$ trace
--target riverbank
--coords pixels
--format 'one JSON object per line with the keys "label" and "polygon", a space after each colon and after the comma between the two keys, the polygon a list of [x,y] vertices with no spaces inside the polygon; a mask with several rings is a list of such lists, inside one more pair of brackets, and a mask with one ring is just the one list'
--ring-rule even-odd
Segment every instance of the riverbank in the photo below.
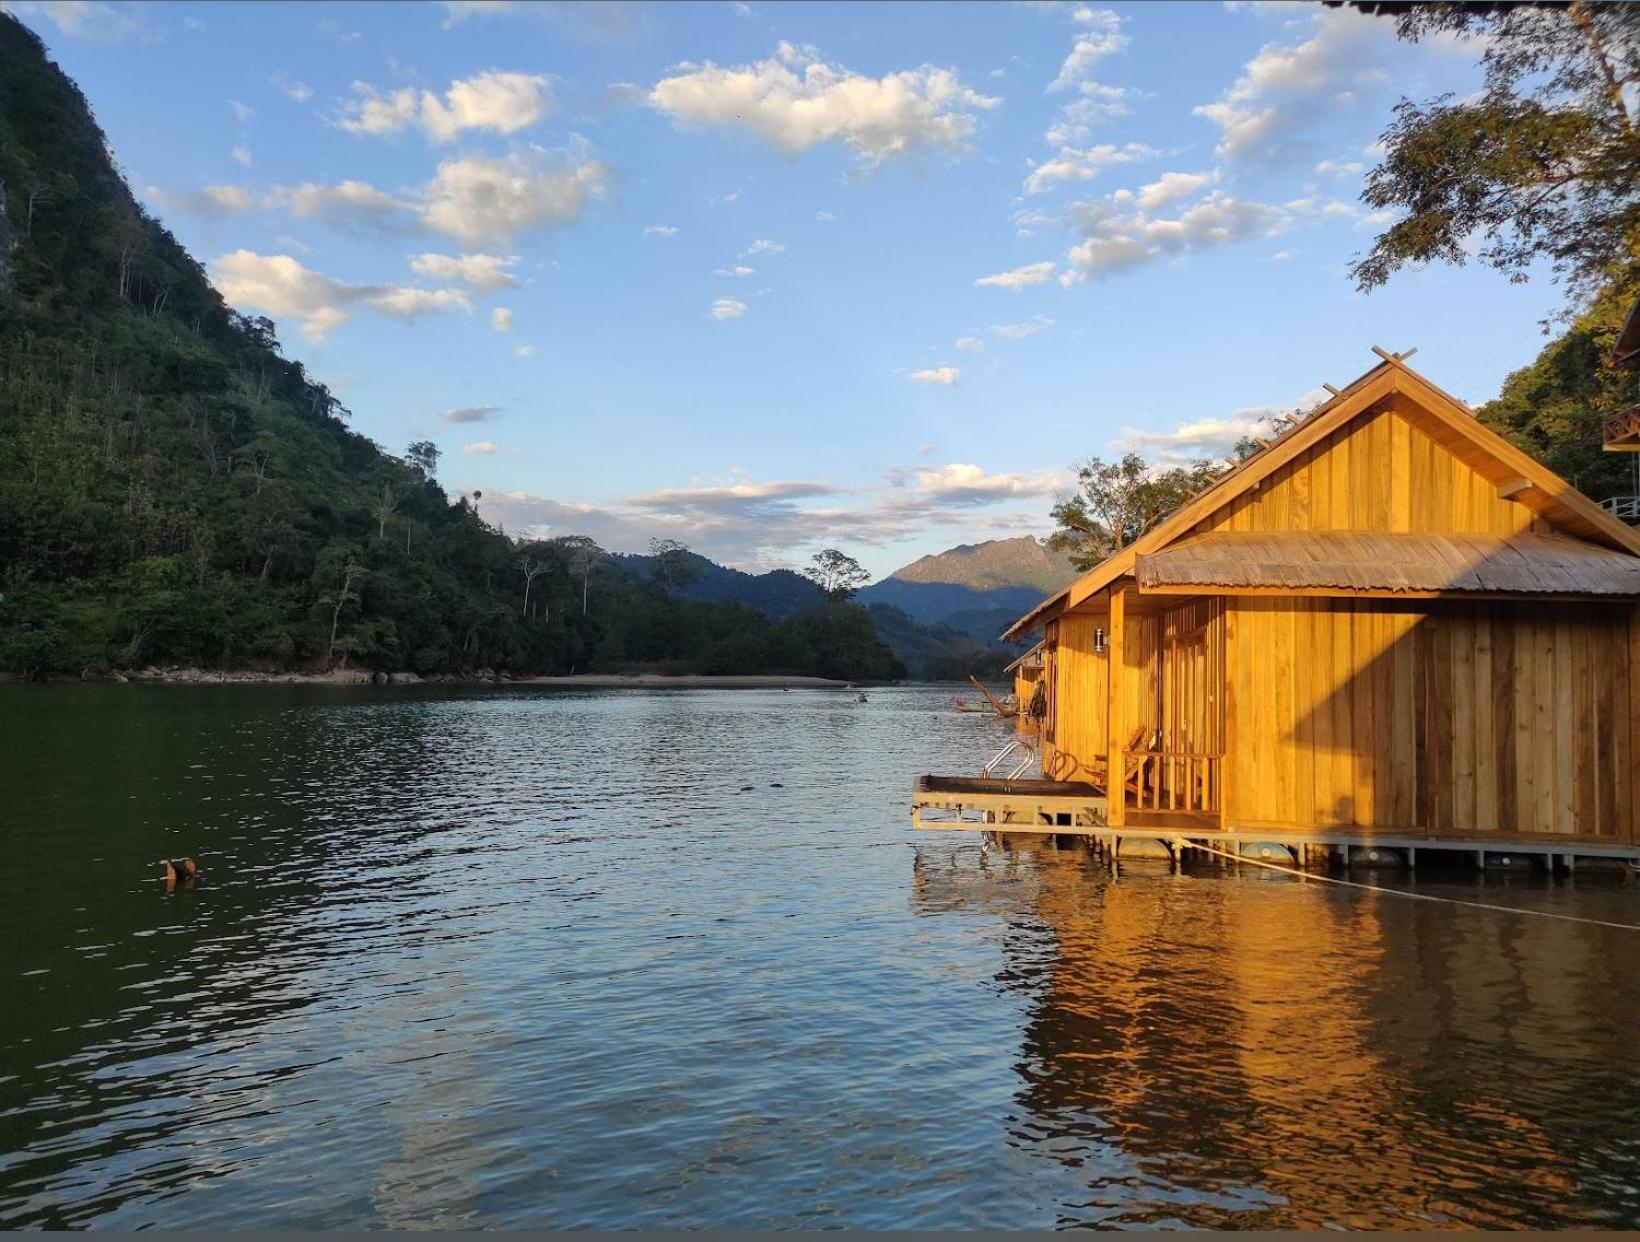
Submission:
{"label": "riverbank", "polygon": [[[700,689],[844,689],[852,683],[818,677],[789,675],[722,675],[594,674],[519,676],[482,669],[469,673],[445,673],[422,676],[412,672],[375,672],[365,669],[339,669],[316,673],[206,670],[195,667],[149,667],[139,670],[123,670],[77,678],[63,676],[48,679],[55,681],[79,681],[146,682],[180,684],[452,685],[521,685],[577,688]],[[0,673],[0,682],[26,680],[15,675]]]}

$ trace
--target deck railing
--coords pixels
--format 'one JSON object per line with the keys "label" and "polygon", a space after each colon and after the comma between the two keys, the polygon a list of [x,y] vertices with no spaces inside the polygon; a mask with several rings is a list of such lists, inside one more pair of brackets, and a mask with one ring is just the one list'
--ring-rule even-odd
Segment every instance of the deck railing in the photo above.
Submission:
{"label": "deck railing", "polygon": [[1135,811],[1173,811],[1209,815],[1218,813],[1222,788],[1222,756],[1215,754],[1147,750],[1125,752],[1123,778],[1124,806]]}
{"label": "deck railing", "polygon": [[1605,445],[1620,448],[1629,448],[1640,447],[1640,405],[1605,419],[1603,425],[1603,440]]}
{"label": "deck railing", "polygon": [[1625,496],[1621,497],[1612,497],[1599,502],[1602,508],[1621,520],[1633,523],[1640,523],[1640,496]]}

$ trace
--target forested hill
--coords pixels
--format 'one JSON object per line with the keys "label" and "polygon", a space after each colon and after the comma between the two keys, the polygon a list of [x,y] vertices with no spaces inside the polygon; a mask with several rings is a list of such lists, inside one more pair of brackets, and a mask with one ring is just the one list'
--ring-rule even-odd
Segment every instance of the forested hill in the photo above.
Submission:
{"label": "forested hill", "polygon": [[348,410],[280,350],[271,322],[234,313],[171,234],[139,206],[116,171],[86,101],[20,22],[0,11],[0,671],[74,674],[173,662],[221,668],[324,669],[338,663],[424,673],[482,669],[553,672],[644,667],[670,671],[803,673],[861,679],[897,676],[901,670],[860,606],[826,604],[779,621],[741,604],[684,601],[612,564],[589,540],[573,538],[521,545],[484,523],[464,496],[452,501],[436,481],[437,449],[420,443],[398,458],[347,427]]}

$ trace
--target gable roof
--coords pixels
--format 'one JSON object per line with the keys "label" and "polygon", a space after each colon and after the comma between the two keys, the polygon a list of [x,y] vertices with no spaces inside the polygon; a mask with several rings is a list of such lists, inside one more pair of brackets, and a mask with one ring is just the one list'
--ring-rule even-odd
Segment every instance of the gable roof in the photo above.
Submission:
{"label": "gable roof", "polygon": [[1563,529],[1599,545],[1640,556],[1640,533],[1613,517],[1550,470],[1480,423],[1470,408],[1414,371],[1402,357],[1374,347],[1382,361],[1333,395],[1277,441],[1237,465],[1160,524],[1034,608],[1005,631],[1003,637],[1015,639],[1046,620],[1080,604],[1119,579],[1134,574],[1137,557],[1160,550],[1356,418],[1376,412],[1384,398],[1398,394],[1409,399],[1436,424],[1427,430],[1449,451],[1484,458],[1525,486],[1515,490],[1514,498]]}

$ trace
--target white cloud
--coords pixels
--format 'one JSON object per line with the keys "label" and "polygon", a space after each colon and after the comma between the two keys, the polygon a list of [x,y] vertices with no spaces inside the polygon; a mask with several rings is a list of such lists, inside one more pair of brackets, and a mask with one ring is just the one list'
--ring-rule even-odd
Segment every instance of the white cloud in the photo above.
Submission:
{"label": "white cloud", "polygon": [[1295,401],[1245,408],[1226,416],[1211,416],[1188,421],[1170,430],[1158,431],[1124,428],[1111,444],[1117,451],[1138,451],[1156,464],[1165,467],[1202,459],[1228,458],[1238,441],[1245,437],[1269,438],[1271,432],[1268,421],[1271,417],[1311,408],[1330,396],[1323,389],[1310,389]]}
{"label": "white cloud", "polygon": [[446,423],[460,424],[485,421],[500,411],[500,407],[488,405],[482,406],[461,407],[448,410],[439,415],[440,420]]}
{"label": "white cloud", "polygon": [[496,452],[495,443],[485,440],[465,444],[463,448],[463,453],[471,455],[490,455]]}
{"label": "white cloud", "polygon": [[249,106],[239,101],[231,99],[227,101],[230,108],[234,113],[237,120],[242,123],[247,122],[254,114],[254,110]]}
{"label": "white cloud", "polygon": [[656,84],[648,99],[680,124],[743,128],[792,154],[826,142],[839,142],[868,164],[925,151],[960,153],[976,130],[975,111],[990,108],[1000,101],[965,88],[954,71],[926,65],[873,79],[821,61],[814,50],[782,42],[770,59],[739,67],[685,64]]}
{"label": "white cloud", "polygon": [[645,227],[642,231],[643,237],[651,237],[670,238],[678,234],[679,230],[677,227],[665,224],[653,224]]}
{"label": "white cloud", "polygon": [[269,75],[269,81],[290,99],[296,102],[305,102],[312,98],[313,90],[301,81],[292,79],[282,72],[275,72]]}
{"label": "white cloud", "polygon": [[344,103],[339,126],[350,133],[375,136],[395,133],[418,125],[434,143],[450,143],[467,130],[487,130],[506,136],[535,123],[552,109],[552,80],[547,76],[492,70],[452,82],[442,99],[432,91],[406,87],[384,92],[365,82],[353,82],[354,100]]}
{"label": "white cloud", "polygon": [[223,184],[204,187],[196,191],[171,191],[151,186],[147,188],[147,195],[167,210],[184,213],[210,219],[218,219],[246,212],[256,204],[253,196],[241,186]]}
{"label": "white cloud", "polygon": [[424,253],[410,257],[410,267],[416,274],[439,280],[457,280],[477,290],[488,291],[515,286],[519,283],[509,270],[519,263],[518,257],[489,254],[463,254],[455,256],[433,253]]}
{"label": "white cloud", "polygon": [[523,344],[516,347],[513,352],[517,356],[521,358],[527,358],[534,355],[536,351],[536,346],[529,344]]}
{"label": "white cloud", "polygon": [[960,375],[960,368],[948,365],[944,365],[939,367],[913,371],[910,378],[916,382],[946,386],[954,386],[957,382]]}
{"label": "white cloud", "polygon": [[959,336],[955,342],[955,348],[968,352],[982,352],[985,348],[985,342],[980,338],[973,336]]}
{"label": "white cloud", "polygon": [[1101,123],[1128,115],[1131,92],[1126,89],[1085,80],[1078,85],[1078,98],[1062,106],[1044,138],[1052,147],[1086,145]]}
{"label": "white cloud", "polygon": [[767,239],[758,239],[740,253],[739,258],[749,258],[761,255],[777,255],[784,252],[784,246],[777,242]]}
{"label": "white cloud", "polygon": [[1406,53],[1395,37],[1394,24],[1347,9],[1307,9],[1312,36],[1296,45],[1266,44],[1244,67],[1242,73],[1217,101],[1195,107],[1194,112],[1218,125],[1222,134],[1216,150],[1220,159],[1259,159],[1267,162],[1290,158],[1297,153],[1290,134],[1305,120],[1332,110],[1317,104],[1328,99],[1347,103],[1350,89],[1384,83],[1390,78],[1383,66]]}
{"label": "white cloud", "polygon": [[492,329],[499,333],[505,333],[510,331],[514,325],[514,313],[510,308],[497,307],[492,310],[490,318]]}
{"label": "white cloud", "polygon": [[937,467],[917,468],[910,471],[890,471],[890,477],[897,487],[914,483],[918,491],[929,497],[956,504],[982,504],[1012,498],[1052,495],[1064,482],[1056,473],[1033,474],[989,473],[975,464],[952,463]]}
{"label": "white cloud", "polygon": [[710,310],[711,317],[715,320],[721,321],[737,318],[745,314],[747,306],[743,301],[730,297],[721,297],[714,301]]}
{"label": "white cloud", "polygon": [[815,217],[816,221],[822,223],[829,223],[838,221],[840,217],[836,214],[828,210],[822,209],[816,212]]}
{"label": "white cloud", "polygon": [[1190,196],[1217,179],[1214,173],[1201,174],[1177,172],[1169,172],[1152,182],[1141,187],[1136,193],[1136,199],[1139,207],[1144,210],[1150,210]]}
{"label": "white cloud", "polygon": [[139,33],[143,28],[140,12],[126,6],[117,6],[97,0],[5,0],[0,9],[22,18],[43,18],[52,22],[63,34],[73,37],[117,41]]}
{"label": "white cloud", "polygon": [[231,155],[234,160],[244,166],[249,166],[252,162],[252,154],[248,147],[241,145],[237,145],[232,148]]}
{"label": "white cloud", "polygon": [[1099,60],[1124,48],[1129,40],[1121,32],[1121,19],[1115,12],[1083,6],[1075,10],[1074,19],[1087,30],[1077,35],[1071,51],[1064,61],[1057,76],[1049,85],[1048,91],[1068,89],[1084,81]]}
{"label": "white cloud", "polygon": [[731,267],[715,269],[714,274],[721,277],[744,278],[755,274],[756,269],[745,265],[735,265]]}
{"label": "white cloud", "polygon": [[351,285],[308,268],[288,255],[262,255],[242,249],[220,257],[213,266],[212,280],[230,303],[300,320],[303,334],[315,344],[323,344],[327,333],[348,319],[347,307],[364,303],[389,316],[406,320],[451,309],[470,310],[472,305],[466,294],[453,288],[432,290],[393,285]]}
{"label": "white cloud", "polygon": [[1029,195],[1044,192],[1063,182],[1090,180],[1107,168],[1153,155],[1151,149],[1140,144],[1131,143],[1121,148],[1109,143],[1081,149],[1066,147],[1061,149],[1056,157],[1036,166],[1025,180],[1024,189]]}
{"label": "white cloud", "polygon": [[421,219],[425,226],[453,237],[466,244],[501,244],[519,233],[563,225],[579,219],[590,199],[603,195],[608,179],[608,167],[583,156],[562,167],[546,167],[517,154],[503,158],[475,155],[441,161],[433,179],[421,190]]}
{"label": "white cloud", "polygon": [[539,3],[532,0],[443,0],[446,16],[443,28],[448,29],[474,17],[516,16],[551,21],[577,37],[601,41],[622,40],[634,34],[641,24],[640,10],[623,0],[557,0],[553,3]]}
{"label": "white cloud", "polygon": [[1169,218],[1133,208],[1134,193],[1123,191],[1103,199],[1074,204],[1070,212],[1086,236],[1067,253],[1068,269],[1060,278],[1066,284],[1171,257],[1177,257],[1240,240],[1272,236],[1284,230],[1291,223],[1292,213],[1276,205],[1236,199],[1216,191]]}
{"label": "white cloud", "polygon": [[408,205],[366,183],[354,180],[347,180],[328,186],[306,183],[293,187],[277,187],[269,196],[270,205],[286,208],[298,217],[319,219],[343,227],[363,226],[373,228],[391,227],[408,210]]}
{"label": "white cloud", "polygon": [[1321,161],[1315,165],[1314,171],[1319,175],[1323,176],[1350,177],[1360,175],[1364,170],[1364,164],[1358,161],[1342,160],[1335,161],[1330,159]]}
{"label": "white cloud", "polygon": [[987,286],[1004,288],[1014,291],[1027,287],[1045,283],[1053,279],[1057,264],[1049,261],[1027,265],[1008,271],[980,278],[975,281],[976,286]]}
{"label": "white cloud", "polygon": [[1012,324],[992,325],[990,329],[993,335],[1006,340],[1015,341],[1024,339],[1053,326],[1055,320],[1043,315],[1038,315],[1031,320]]}

